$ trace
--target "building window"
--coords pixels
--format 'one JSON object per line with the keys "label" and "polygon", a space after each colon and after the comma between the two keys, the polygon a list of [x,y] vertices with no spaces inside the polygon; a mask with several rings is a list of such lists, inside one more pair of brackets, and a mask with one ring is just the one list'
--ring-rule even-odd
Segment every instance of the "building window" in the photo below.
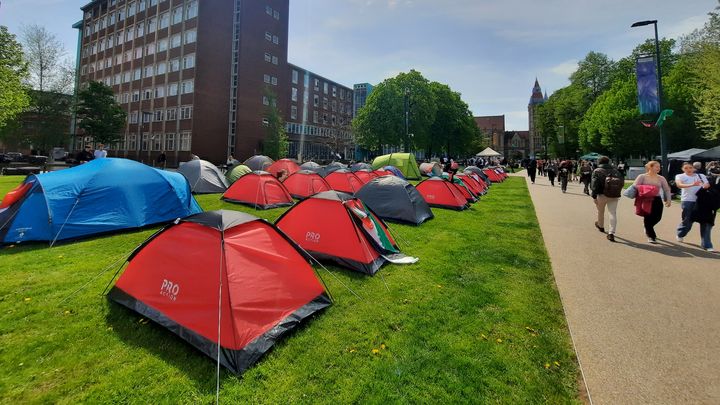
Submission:
{"label": "building window", "polygon": [[190,19],[196,17],[198,12],[198,2],[195,0],[188,2],[186,6],[186,14],[185,19]]}
{"label": "building window", "polygon": [[170,83],[168,86],[168,96],[177,96],[178,94],[178,83]]}
{"label": "building window", "polygon": [[327,82],[324,82],[323,85],[323,90],[324,94],[328,94],[328,87],[329,87]]}
{"label": "building window", "polygon": [[325,96],[323,99],[323,109],[327,110],[328,108],[328,100]]}
{"label": "building window", "polygon": [[292,82],[293,84],[297,84],[298,82],[298,71],[294,70],[292,70]]}
{"label": "building window", "polygon": [[138,68],[134,70],[133,75],[133,80],[140,80],[142,76],[142,72],[141,68]]}
{"label": "building window", "polygon": [[143,48],[141,47],[135,48],[134,52],[135,54],[135,59],[139,59],[142,58],[143,54]]}
{"label": "building window", "polygon": [[193,107],[191,106],[183,106],[181,107],[180,108],[180,119],[191,119],[192,117]]}
{"label": "building window", "polygon": [[126,104],[129,103],[130,98],[130,94],[128,92],[124,92],[122,96],[122,103]]}
{"label": "building window", "polygon": [[318,123],[318,111],[313,111],[313,121],[314,123]]}
{"label": "building window", "polygon": [[142,77],[149,78],[154,76],[154,65],[149,65],[144,67],[144,76]]}
{"label": "building window", "polygon": [[160,75],[165,74],[167,70],[167,66],[166,62],[158,62],[156,66],[156,75]]}
{"label": "building window", "polygon": [[134,15],[136,12],[136,6],[135,2],[129,2],[127,8],[127,15],[130,16]]}
{"label": "building window", "polygon": [[170,41],[170,48],[175,48],[180,46],[182,41],[181,33],[180,35],[179,33],[171,36]]}
{"label": "building window", "polygon": [[140,101],[140,91],[138,90],[134,90],[132,94],[132,101],[135,102]]}
{"label": "building window", "polygon": [[168,151],[174,151],[175,149],[175,134],[173,133],[169,133],[165,135],[165,150]]}
{"label": "building window", "polygon": [[157,52],[162,52],[167,50],[168,48],[168,40],[169,39],[165,38],[160,40],[157,42]]}
{"label": "building window", "polygon": [[187,131],[180,133],[179,146],[178,150],[181,151],[190,151],[191,149],[191,132]]}
{"label": "building window", "polygon": [[125,52],[124,53],[123,61],[126,62],[130,62],[132,59],[133,54],[132,50],[129,50]]}
{"label": "building window", "polygon": [[264,57],[265,62],[271,62],[272,58],[270,54],[265,52]]}
{"label": "building window", "polygon": [[120,23],[120,21],[124,21],[126,15],[125,10],[123,7],[122,9],[120,9],[117,15],[117,19]]}
{"label": "building window", "polygon": [[272,41],[272,35],[271,33],[266,31],[265,34],[265,39],[270,42]]}
{"label": "building window", "polygon": [[264,74],[263,78],[264,82],[269,84],[271,79],[271,76],[268,74]]}
{"label": "building window", "polygon": [[183,69],[187,69],[195,67],[195,54],[189,54],[183,57]]}
{"label": "building window", "polygon": [[160,15],[159,24],[158,28],[160,29],[164,29],[168,27],[169,26],[170,18],[170,14],[167,12]]}
{"label": "building window", "polygon": [[263,105],[268,106],[269,104],[269,98],[267,96],[263,96],[262,99]]}
{"label": "building window", "polygon": [[145,46],[145,55],[148,56],[152,55],[155,53],[155,49],[156,49],[155,43],[151,43]]}
{"label": "building window", "polygon": [[129,135],[128,150],[132,150],[133,151],[137,149],[137,135],[133,134]]}
{"label": "building window", "polygon": [[157,98],[161,98],[165,96],[165,87],[163,86],[160,86],[156,87],[154,91],[155,91],[154,97]]}
{"label": "building window", "polygon": [[177,119],[177,108],[171,108],[166,110],[166,120],[169,121],[173,121]]}
{"label": "building window", "polygon": [[125,34],[125,42],[133,40],[134,34],[134,32],[133,27],[130,27],[126,29]]}
{"label": "building window", "polygon": [[291,114],[290,112],[291,119],[297,119],[297,106],[291,106]]}
{"label": "building window", "polygon": [[271,77],[271,84],[273,85],[277,85],[278,81],[277,77],[273,77],[275,76]]}
{"label": "building window", "polygon": [[266,5],[266,14],[270,15],[271,16],[272,16],[273,8],[268,5]]}
{"label": "building window", "polygon": [[274,10],[273,13],[273,18],[277,20],[279,20],[280,16],[279,12],[276,10]]}
{"label": "building window", "polygon": [[172,25],[177,24],[182,22],[183,18],[183,10],[182,6],[176,8],[172,10]]}
{"label": "building window", "polygon": [[294,87],[291,90],[291,100],[295,102],[297,102],[298,96],[298,89]]}
{"label": "building window", "polygon": [[190,79],[192,80],[186,80],[182,82],[181,87],[181,94],[185,94],[192,93],[194,90],[194,80]]}
{"label": "building window", "polygon": [[153,114],[149,112],[143,111],[142,112],[142,122],[144,123],[148,123],[152,121]]}
{"label": "building window", "polygon": [[332,96],[335,97],[337,96],[337,90],[336,86],[332,86]]}
{"label": "building window", "polygon": [[154,112],[154,116],[153,118],[155,122],[165,121],[164,120],[164,116],[165,110],[163,109],[159,109],[161,110],[155,110]]}
{"label": "building window", "polygon": [[129,83],[131,80],[131,72],[129,71],[123,72],[122,83]]}
{"label": "building window", "polygon": [[275,35],[273,35],[272,40],[273,43],[275,44],[279,44],[279,37]]}
{"label": "building window", "polygon": [[262,118],[262,122],[263,126],[269,126],[269,119],[267,118]]}
{"label": "building window", "polygon": [[136,27],[136,37],[142,37],[144,34],[144,24],[138,24]]}
{"label": "building window", "polygon": [[122,74],[118,73],[114,76],[114,84],[118,85],[121,84],[121,75]]}
{"label": "building window", "polygon": [[314,89],[315,91],[319,91],[319,79],[314,79]]}
{"label": "building window", "polygon": [[337,102],[336,100],[332,100],[331,106],[332,106],[331,108],[333,112],[336,112],[337,110]]}
{"label": "building window", "polygon": [[[146,8],[146,1],[144,0],[140,0],[138,3],[138,12],[144,11]],[[117,0],[114,0],[110,1],[114,3]]]}
{"label": "building window", "polygon": [[171,59],[169,62],[169,71],[171,72],[175,72],[179,70],[180,66],[180,62],[178,58],[174,58],[176,59]]}
{"label": "building window", "polygon": [[117,54],[115,57],[115,64],[118,65],[122,64],[123,59],[123,55],[121,54]]}
{"label": "building window", "polygon": [[313,95],[313,105],[314,107],[318,107],[319,105],[319,96],[317,95]]}
{"label": "building window", "polygon": [[142,138],[141,146],[140,150],[145,151],[149,150],[148,149],[148,147],[149,133],[144,133],[143,132],[141,140]]}
{"label": "building window", "polygon": [[147,33],[150,34],[156,31],[157,27],[157,18],[155,17],[151,17],[151,18],[147,20]]}
{"label": "building window", "polygon": [[196,29],[191,29],[193,30],[189,30],[184,33],[184,44],[194,43],[196,40]]}
{"label": "building window", "polygon": [[138,122],[138,111],[132,111],[130,115],[129,116],[129,122],[132,124],[137,124]]}

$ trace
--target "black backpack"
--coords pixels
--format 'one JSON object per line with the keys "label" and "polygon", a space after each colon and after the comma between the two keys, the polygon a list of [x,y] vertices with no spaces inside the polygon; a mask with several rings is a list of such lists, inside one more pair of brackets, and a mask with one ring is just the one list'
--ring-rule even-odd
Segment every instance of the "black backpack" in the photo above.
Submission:
{"label": "black backpack", "polygon": [[603,190],[602,194],[609,198],[617,198],[621,197],[622,192],[624,185],[624,180],[615,169],[610,171],[606,171]]}

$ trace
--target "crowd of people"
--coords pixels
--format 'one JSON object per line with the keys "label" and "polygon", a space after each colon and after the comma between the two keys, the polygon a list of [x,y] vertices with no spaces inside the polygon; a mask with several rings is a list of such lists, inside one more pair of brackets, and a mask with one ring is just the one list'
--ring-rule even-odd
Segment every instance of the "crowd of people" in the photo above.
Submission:
{"label": "crowd of people", "polygon": [[[546,176],[553,187],[557,177],[563,194],[567,189],[567,183],[577,181],[583,185],[583,192],[591,196],[597,211],[597,218],[594,225],[610,242],[615,242],[617,223],[617,206],[622,195],[634,199],[635,214],[643,218],[643,225],[648,243],[656,244],[658,238],[655,227],[662,220],[664,208],[672,206],[672,191],[670,182],[661,175],[661,164],[657,161],[650,161],[645,164],[645,173],[638,175],[630,186],[625,188],[626,167],[622,162],[616,166],[612,165],[608,157],[602,156],[597,161],[549,160],[528,159],[522,163],[533,185],[537,175]],[[711,236],[717,210],[720,209],[720,162],[709,162],[704,168],[701,162],[685,162],[682,166],[682,172],[672,179],[680,194],[681,216],[675,235],[676,240],[682,243],[694,224],[699,223],[701,242],[701,247],[708,252],[714,252]],[[605,213],[608,212],[609,222],[606,229]]]}

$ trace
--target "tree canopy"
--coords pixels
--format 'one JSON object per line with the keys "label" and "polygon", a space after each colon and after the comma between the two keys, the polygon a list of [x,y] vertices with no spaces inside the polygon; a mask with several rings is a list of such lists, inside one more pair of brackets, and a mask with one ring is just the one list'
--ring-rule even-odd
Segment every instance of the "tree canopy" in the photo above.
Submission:
{"label": "tree canopy", "polygon": [[265,94],[271,101],[266,109],[265,118],[267,119],[266,130],[266,136],[263,145],[263,153],[269,157],[275,160],[286,157],[288,153],[289,145],[288,139],[285,128],[285,124],[281,115],[277,107],[276,95],[270,91],[266,89]]}
{"label": "tree canopy", "polygon": [[78,93],[77,117],[79,121],[79,127],[83,129],[87,135],[93,137],[94,142],[108,144],[120,141],[122,132],[126,124],[126,114],[114,99],[114,95],[111,88],[100,82],[91,81],[87,87]]}
{"label": "tree canopy", "polygon": [[23,111],[28,105],[30,100],[22,83],[27,76],[27,64],[24,59],[23,51],[15,36],[11,34],[5,26],[0,26],[0,128],[2,128],[19,113]]}

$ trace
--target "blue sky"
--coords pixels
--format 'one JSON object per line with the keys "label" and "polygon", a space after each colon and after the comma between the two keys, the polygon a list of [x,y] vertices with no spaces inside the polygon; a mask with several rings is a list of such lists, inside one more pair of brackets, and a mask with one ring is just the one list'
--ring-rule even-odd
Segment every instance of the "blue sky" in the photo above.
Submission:
{"label": "blue sky", "polygon": [[[713,0],[445,0],[290,0],[289,61],[300,66],[349,86],[362,82],[377,83],[400,72],[414,68],[430,79],[448,84],[461,94],[475,115],[506,115],[506,129],[527,130],[527,104],[535,77],[549,94],[565,85],[578,60],[591,51],[603,52],[616,59],[626,56],[636,44],[653,35],[651,27],[630,29],[630,24],[636,20],[658,19],[660,36],[676,38],[702,26],[718,2]],[[3,0],[0,9],[0,24],[8,26],[11,32],[18,33],[20,25],[33,23],[44,25],[64,43],[69,55],[75,55],[77,36],[71,25],[82,17],[79,8],[88,1],[54,0]]]}

